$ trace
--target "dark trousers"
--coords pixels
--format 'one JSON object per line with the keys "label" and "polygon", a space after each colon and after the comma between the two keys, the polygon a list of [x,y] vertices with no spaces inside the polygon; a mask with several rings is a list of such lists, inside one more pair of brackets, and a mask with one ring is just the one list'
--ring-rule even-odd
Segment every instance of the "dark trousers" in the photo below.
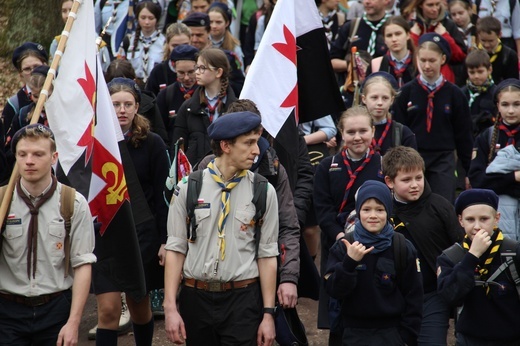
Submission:
{"label": "dark trousers", "polygon": [[58,335],[61,329],[66,323],[69,317],[71,304],[71,291],[69,290],[45,304],[39,306],[33,307],[10,301],[0,297],[0,345],[15,345],[17,346],[30,345],[52,346],[56,345]]}
{"label": "dark trousers", "polygon": [[459,346],[516,346],[520,345],[520,340],[510,341],[493,341],[483,340],[458,333],[456,335],[456,345]]}
{"label": "dark trousers", "polygon": [[207,292],[199,289],[182,286],[179,298],[179,310],[185,324],[187,337],[186,344],[197,346],[201,345],[210,346],[230,345],[257,346],[256,338],[259,325],[263,317],[263,303],[259,282],[248,287],[222,292]]}
{"label": "dark trousers", "polygon": [[454,203],[456,186],[456,176],[455,178],[456,165],[455,156],[453,151],[439,152],[427,152],[421,151],[420,153],[425,162],[425,169],[426,167],[425,177],[434,193],[438,194],[447,199],[449,202]]}
{"label": "dark trousers", "polygon": [[383,328],[379,329],[373,328],[352,328],[346,327],[343,332],[343,340],[342,345],[347,346],[371,346],[375,345],[394,346],[403,346],[404,344],[396,327],[392,328]]}

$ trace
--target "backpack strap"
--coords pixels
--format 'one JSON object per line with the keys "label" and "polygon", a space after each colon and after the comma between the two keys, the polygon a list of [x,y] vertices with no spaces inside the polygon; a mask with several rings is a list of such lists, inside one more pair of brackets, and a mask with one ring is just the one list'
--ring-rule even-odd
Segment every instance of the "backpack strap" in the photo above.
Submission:
{"label": "backpack strap", "polygon": [[400,123],[396,121],[393,121],[393,147],[396,147],[401,145],[402,140],[403,124]]}
{"label": "backpack strap", "polygon": [[65,254],[65,272],[64,276],[67,277],[69,268],[71,244],[70,243],[71,221],[74,212],[74,208],[75,196],[76,191],[74,188],[61,184],[60,203],[60,212],[61,216],[64,220],[65,234],[64,248]]}
{"label": "backpack strap", "polygon": [[517,254],[518,242],[514,240],[508,238],[504,238],[501,248],[501,257],[504,263],[508,263],[508,266],[511,280],[514,282],[519,298],[520,296],[520,278],[517,267],[516,263],[518,262]]}
{"label": "backpack strap", "polygon": [[[16,95],[10,97],[7,102],[12,106],[15,112],[15,115],[18,115],[20,108],[19,102],[17,94],[14,94]],[[10,124],[9,125],[10,127]]]}
{"label": "backpack strap", "polygon": [[254,176],[254,194],[251,202],[255,205],[256,212],[253,219],[255,229],[254,233],[255,241],[255,257],[257,257],[258,253],[260,238],[261,229],[264,220],[263,217],[265,213],[266,209],[266,205],[268,182],[266,178],[259,174],[255,173]]}
{"label": "backpack strap", "polygon": [[188,178],[188,182],[186,206],[187,214],[186,220],[187,230],[187,238],[189,242],[195,242],[197,235],[196,231],[198,226],[195,219],[194,214],[195,207],[198,202],[198,197],[200,193],[202,185],[202,178],[203,172],[201,169],[190,174]]}
{"label": "backpack strap", "polygon": [[406,268],[407,257],[406,238],[402,233],[398,232],[394,232],[392,244],[393,248],[394,256],[394,263],[396,271],[397,281],[399,287],[402,287],[404,277],[404,273]]}
{"label": "backpack strap", "polygon": [[454,244],[448,248],[442,251],[443,254],[447,256],[450,261],[455,264],[459,263],[462,259],[466,252],[459,243]]}

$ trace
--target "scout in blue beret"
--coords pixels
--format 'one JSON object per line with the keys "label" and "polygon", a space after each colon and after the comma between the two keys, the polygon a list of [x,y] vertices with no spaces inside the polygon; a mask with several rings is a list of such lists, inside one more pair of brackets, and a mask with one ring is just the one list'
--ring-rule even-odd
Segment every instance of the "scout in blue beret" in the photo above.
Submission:
{"label": "scout in blue beret", "polygon": [[498,224],[501,216],[497,210],[499,203],[499,197],[494,191],[486,189],[470,189],[461,193],[455,203],[456,210],[459,215],[459,221],[466,234],[461,244],[455,244],[444,251],[437,259],[437,285],[439,294],[450,306],[462,306],[455,325],[457,345],[520,345],[520,315],[516,312],[520,311],[520,292],[518,272],[517,268],[520,268],[520,245],[516,240],[505,236]]}
{"label": "scout in blue beret", "polygon": [[443,53],[446,57],[446,61],[445,62],[449,61],[451,57],[451,49],[449,43],[440,35],[436,33],[432,32],[430,33],[426,33],[420,36],[419,41],[419,45],[420,45],[426,42],[432,42],[439,46]]}
{"label": "scout in blue beret", "polygon": [[198,49],[202,50],[208,46],[209,42],[210,22],[208,14],[204,13],[195,12],[190,14],[183,20],[183,24],[189,27],[191,31],[191,44]]}
{"label": "scout in blue beret", "polygon": [[23,83],[23,87],[14,95],[9,98],[2,112],[2,117],[3,122],[6,127],[10,126],[13,119],[19,113],[21,108],[31,104],[31,89],[28,85],[31,77],[31,73],[36,67],[48,64],[48,54],[40,43],[27,42],[13,50],[12,62],[19,73],[20,78]]}
{"label": "scout in blue beret", "polygon": [[183,45],[176,46],[172,51],[170,55],[170,60],[174,62],[181,60],[194,61],[195,63],[197,59],[197,55],[199,51],[197,48],[188,44],[181,44]]}
{"label": "scout in blue beret", "polygon": [[124,85],[130,87],[133,91],[135,95],[134,95],[138,104],[141,100],[141,90],[137,83],[132,79],[129,78],[117,77],[113,79],[112,79],[107,85],[109,89],[118,87],[116,86],[119,85]]}

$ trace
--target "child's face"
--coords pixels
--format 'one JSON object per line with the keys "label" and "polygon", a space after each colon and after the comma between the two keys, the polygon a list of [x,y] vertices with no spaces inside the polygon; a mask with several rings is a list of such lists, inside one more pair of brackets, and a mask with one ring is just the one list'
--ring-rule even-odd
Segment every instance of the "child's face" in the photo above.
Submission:
{"label": "child's face", "polygon": [[497,225],[500,218],[500,214],[494,209],[490,206],[483,204],[478,204],[470,206],[463,210],[462,214],[459,217],[459,221],[469,239],[472,240],[477,232],[482,229],[486,231],[490,237],[494,233],[493,228]]}
{"label": "child's face", "polygon": [[343,120],[342,138],[350,156],[354,158],[361,158],[365,154],[371,143],[374,133],[373,128],[370,123],[370,119],[364,115],[354,115]]}
{"label": "child's face", "polygon": [[478,38],[480,42],[484,48],[488,53],[493,53],[498,44],[499,36],[494,32],[489,33],[483,32],[479,32],[478,34]]}
{"label": "child's face", "polygon": [[73,2],[74,1],[66,1],[62,3],[61,10],[61,15],[64,23],[66,23],[69,14],[72,8]]}
{"label": "child's face", "polygon": [[180,45],[186,44],[190,44],[190,37],[184,34],[179,34],[181,35],[176,35],[172,37],[168,43],[168,48],[171,55],[172,50],[176,47]]}
{"label": "child's face", "polygon": [[214,83],[218,83],[220,78],[222,74],[222,69],[218,69],[210,65],[201,58],[198,58],[196,67],[195,71],[196,75],[197,84],[203,86],[207,87]]}
{"label": "child's face", "polygon": [[429,20],[433,20],[438,19],[441,8],[441,0],[426,0],[419,6],[421,10],[424,17]]}
{"label": "child's face", "polygon": [[468,68],[468,77],[469,79],[474,85],[479,86],[483,85],[488,79],[488,78],[492,71],[492,67],[487,68],[484,66],[480,66],[476,68]]}
{"label": "child's face", "polygon": [[504,91],[499,94],[498,101],[498,110],[503,120],[507,123],[511,125],[515,125],[520,123],[520,91]]}
{"label": "child's face", "polygon": [[157,23],[157,19],[152,12],[150,12],[147,8],[143,8],[140,12],[138,18],[138,22],[140,27],[141,27],[143,34],[148,35],[152,34],[155,31]]}
{"label": "child's face", "polygon": [[419,66],[423,76],[426,80],[433,81],[437,80],[440,75],[441,67],[446,61],[446,56],[435,51],[427,48],[423,48],[418,50],[418,60]]}
{"label": "child's face", "polygon": [[421,168],[415,168],[408,171],[399,170],[394,180],[387,176],[385,177],[385,181],[388,187],[393,190],[395,197],[399,200],[405,202],[410,202],[417,201],[422,195],[424,191],[424,174]]}
{"label": "child's face", "polygon": [[470,22],[470,14],[467,9],[463,7],[460,3],[457,2],[450,7],[450,15],[451,17],[458,27],[462,28],[466,28]]}
{"label": "child's face", "polygon": [[29,84],[30,79],[31,77],[31,73],[35,68],[40,66],[44,63],[39,59],[33,56],[27,56],[26,58],[21,61],[20,68],[20,76],[24,83],[25,84]]}
{"label": "child's face", "polygon": [[382,231],[387,222],[387,213],[384,205],[374,198],[371,198],[364,202],[360,209],[360,213],[359,218],[362,225],[365,229],[371,233],[378,234]]}
{"label": "child's face", "polygon": [[191,3],[191,8],[193,12],[196,12],[207,13],[208,10],[210,5],[208,0],[192,0]]}
{"label": "child's face", "polygon": [[405,30],[404,28],[396,24],[391,24],[386,26],[384,32],[384,38],[385,44],[391,52],[399,52],[407,48],[407,42],[410,36]]}
{"label": "child's face", "polygon": [[367,109],[376,122],[378,122],[387,117],[388,111],[394,100],[394,99],[388,86],[380,83],[376,83],[369,85],[366,91],[362,96],[362,102],[366,105]]}
{"label": "child's face", "polygon": [[213,39],[219,39],[223,37],[225,35],[228,24],[225,19],[221,13],[215,11],[211,11],[208,15],[209,15],[210,21],[211,34]]}

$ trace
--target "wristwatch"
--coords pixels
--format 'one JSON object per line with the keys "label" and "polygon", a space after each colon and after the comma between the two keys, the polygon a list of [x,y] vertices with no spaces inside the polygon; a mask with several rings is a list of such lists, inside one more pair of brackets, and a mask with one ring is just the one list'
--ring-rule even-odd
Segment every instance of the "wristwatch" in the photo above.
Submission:
{"label": "wristwatch", "polygon": [[271,315],[274,317],[276,312],[276,308],[274,307],[264,307],[263,310],[263,312]]}

